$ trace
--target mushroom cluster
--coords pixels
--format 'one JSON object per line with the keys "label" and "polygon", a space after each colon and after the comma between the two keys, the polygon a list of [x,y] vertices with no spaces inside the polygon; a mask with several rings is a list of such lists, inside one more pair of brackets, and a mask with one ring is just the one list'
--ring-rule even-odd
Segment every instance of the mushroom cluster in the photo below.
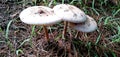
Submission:
{"label": "mushroom cluster", "polygon": [[65,23],[64,27],[63,36],[65,36],[67,29],[68,24],[70,25],[68,26],[76,30],[84,32],[91,32],[97,29],[97,24],[95,20],[91,17],[85,14],[83,11],[76,7],[72,5],[66,4],[59,4],[61,5],[57,5],[53,7],[54,12],[57,16],[61,17],[64,22],[65,20],[64,25]]}
{"label": "mushroom cluster", "polygon": [[97,26],[97,24],[95,20],[91,17],[85,14],[83,11],[76,7],[72,5],[66,4],[60,4],[55,6],[54,6],[52,10],[51,8],[44,6],[35,6],[29,7],[25,9],[21,12],[19,16],[21,21],[27,24],[36,25],[42,25],[45,32],[46,40],[47,42],[49,39],[49,38],[46,26],[54,24],[58,23],[56,22],[64,21],[65,25],[64,26],[63,35],[65,35],[67,30],[67,26],[68,26],[76,30],[84,32],[91,32],[95,30],[96,30]]}

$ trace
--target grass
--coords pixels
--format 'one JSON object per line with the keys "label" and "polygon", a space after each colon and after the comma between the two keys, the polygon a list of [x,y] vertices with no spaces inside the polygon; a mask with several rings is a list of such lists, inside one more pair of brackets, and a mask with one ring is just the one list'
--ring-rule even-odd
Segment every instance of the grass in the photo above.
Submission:
{"label": "grass", "polygon": [[14,20],[10,20],[7,26],[7,27],[5,35],[7,45],[11,48],[12,48],[12,44],[9,40],[9,36],[8,38],[9,32],[9,28],[13,21]]}
{"label": "grass", "polygon": [[[8,47],[11,52],[8,54],[14,54],[18,57],[27,52],[25,48],[27,47],[28,48],[28,46],[26,46],[27,42],[29,46],[31,52],[31,49],[37,50],[35,49],[37,48],[41,48],[43,49],[45,53],[49,52],[51,53],[47,53],[52,56],[57,53],[57,55],[66,57],[69,56],[69,52],[67,51],[66,51],[68,47],[67,46],[69,45],[65,43],[67,42],[71,44],[72,55],[73,53],[74,55],[74,57],[80,56],[81,57],[108,57],[110,56],[115,57],[119,57],[120,53],[120,34],[120,19],[119,12],[120,14],[120,9],[119,5],[120,3],[118,0],[118,5],[113,5],[112,2],[110,4],[108,0],[102,0],[98,1],[94,0],[78,0],[80,1],[74,0],[50,0],[52,1],[44,0],[34,0],[30,1],[24,0],[20,0],[22,1],[18,1],[14,2],[17,4],[21,4],[24,8],[27,5],[33,5],[31,6],[38,5],[42,5],[50,7],[60,3],[64,4],[65,3],[74,5],[78,7],[82,10],[87,14],[91,16],[96,20],[98,25],[98,29],[95,32],[91,33],[82,33],[81,31],[77,38],[76,36],[75,38],[76,33],[77,34],[75,30],[71,30],[71,32],[67,31],[67,36],[69,36],[70,32],[72,35],[70,40],[69,38],[71,37],[65,37],[67,38],[63,40],[63,46],[58,46],[60,45],[57,41],[61,40],[62,36],[61,35],[63,27],[62,28],[63,24],[59,23],[57,25],[49,27],[49,32],[51,36],[51,33],[54,38],[55,42],[56,43],[49,42],[50,45],[44,46],[39,46],[40,43],[39,42],[35,44],[34,42],[35,38],[41,38],[44,36],[42,35],[38,36],[38,32],[41,33],[42,33],[42,29],[41,28],[36,26],[32,26],[30,33],[30,35],[24,38],[26,39],[23,40],[16,43],[18,44],[17,47],[19,47],[15,49],[12,47],[16,46],[13,44],[9,35],[10,35],[9,30],[10,32],[10,26],[16,22],[12,23],[14,21],[12,20],[11,19],[7,25],[7,27],[5,33],[5,37],[6,41],[5,42],[7,43]],[[54,30],[56,30],[61,33],[57,33],[57,35],[54,35]],[[0,32],[2,32],[3,31],[1,27],[0,28]],[[1,43],[5,41],[0,40],[0,44]],[[39,51],[38,54],[35,56],[39,56]],[[2,56],[1,54],[0,57]],[[63,47],[63,51],[62,49]],[[36,52],[38,51],[34,51]],[[61,29],[58,29],[59,28]]]}

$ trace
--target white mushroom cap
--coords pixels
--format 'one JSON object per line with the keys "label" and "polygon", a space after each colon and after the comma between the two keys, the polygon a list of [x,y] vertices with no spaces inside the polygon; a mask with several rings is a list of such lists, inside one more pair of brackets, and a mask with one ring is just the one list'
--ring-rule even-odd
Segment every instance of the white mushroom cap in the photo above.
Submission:
{"label": "white mushroom cap", "polygon": [[61,18],[57,17],[54,13],[54,12],[51,8],[43,6],[32,6],[34,7],[29,7],[25,9],[21,12],[19,16],[22,22],[29,24],[40,25],[46,25],[53,24],[57,22],[61,21]]}
{"label": "white mushroom cap", "polygon": [[66,4],[60,4],[58,5],[57,5],[53,7],[54,13],[58,16],[64,20],[62,21],[67,21],[75,23],[78,23],[86,21],[86,17],[87,18],[84,12],[78,8],[72,5]]}
{"label": "white mushroom cap", "polygon": [[[97,24],[95,20],[91,17],[87,15],[87,19],[84,24],[77,24],[73,26],[73,24],[71,27],[76,30],[84,32],[91,32],[97,29]],[[71,25],[71,24],[70,23],[70,25]]]}

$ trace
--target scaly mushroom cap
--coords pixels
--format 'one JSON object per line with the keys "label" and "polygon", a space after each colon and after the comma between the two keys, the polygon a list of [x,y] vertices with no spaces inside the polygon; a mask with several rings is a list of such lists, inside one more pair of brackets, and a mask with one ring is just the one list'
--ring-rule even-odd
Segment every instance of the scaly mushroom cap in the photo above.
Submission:
{"label": "scaly mushroom cap", "polygon": [[21,12],[19,16],[21,21],[28,24],[41,25],[46,25],[53,24],[57,22],[61,21],[61,18],[57,17],[54,13],[54,12],[51,8],[43,6],[32,6],[34,7],[29,7],[25,9]]}
{"label": "scaly mushroom cap", "polygon": [[70,27],[71,27],[76,30],[84,32],[91,32],[97,29],[97,24],[95,20],[91,17],[87,15],[87,20],[83,23],[79,23],[73,24],[75,23],[69,23]]}
{"label": "scaly mushroom cap", "polygon": [[53,7],[54,13],[58,16],[64,20],[62,21],[67,21],[75,23],[78,23],[86,21],[86,17],[87,18],[84,12],[78,8],[72,5],[66,4],[60,4],[58,5],[57,5]]}

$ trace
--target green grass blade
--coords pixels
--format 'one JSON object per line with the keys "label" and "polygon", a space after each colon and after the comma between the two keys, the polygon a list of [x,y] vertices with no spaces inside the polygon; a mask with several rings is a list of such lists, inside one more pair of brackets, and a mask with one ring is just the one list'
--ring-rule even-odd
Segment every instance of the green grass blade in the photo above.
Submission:
{"label": "green grass blade", "polygon": [[101,36],[101,32],[97,38],[97,41],[96,39],[95,45],[97,45],[100,40]]}
{"label": "green grass blade", "polygon": [[94,8],[95,0],[93,0],[92,3],[92,8]]}
{"label": "green grass blade", "polygon": [[118,35],[120,35],[120,26],[118,26],[117,30],[118,28]]}
{"label": "green grass blade", "polygon": [[8,40],[9,29],[11,24],[13,21],[14,20],[10,20],[8,24],[7,23],[7,27],[5,35],[6,40]]}
{"label": "green grass blade", "polygon": [[21,53],[23,54],[23,50],[19,49],[17,51],[16,49],[16,53],[18,56],[20,52]]}
{"label": "green grass blade", "polygon": [[35,25],[33,25],[32,28],[31,36],[30,36],[31,38],[34,34],[35,36]]}
{"label": "green grass blade", "polygon": [[113,15],[114,18],[119,12],[120,14],[120,9],[118,9]]}
{"label": "green grass blade", "polygon": [[110,18],[111,20],[111,16],[110,16],[106,18],[104,22],[104,25],[107,25],[109,21]]}
{"label": "green grass blade", "polygon": [[26,39],[18,46],[21,47],[25,42],[29,42],[30,40],[30,38]]}
{"label": "green grass blade", "polygon": [[100,15],[98,11],[94,8],[91,9],[99,16]]}
{"label": "green grass blade", "polygon": [[62,4],[64,4],[64,0],[62,0]]}

